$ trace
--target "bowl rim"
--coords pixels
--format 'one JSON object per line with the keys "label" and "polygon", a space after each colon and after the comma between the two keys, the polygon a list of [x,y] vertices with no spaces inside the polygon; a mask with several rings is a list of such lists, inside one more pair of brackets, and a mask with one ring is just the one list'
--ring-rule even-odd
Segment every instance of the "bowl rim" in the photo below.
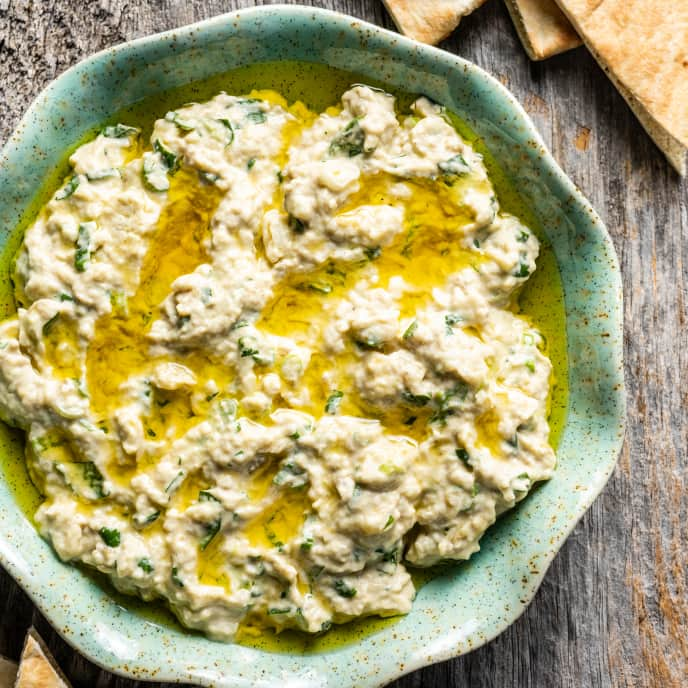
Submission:
{"label": "bowl rim", "polygon": [[[623,326],[623,300],[618,259],[610,236],[601,220],[591,205],[553,158],[528,114],[506,87],[482,68],[460,56],[423,44],[361,19],[339,12],[311,6],[277,4],[247,8],[225,13],[194,23],[141,37],[103,49],[84,58],[52,80],[34,99],[8,138],[0,154],[0,170],[12,154],[12,149],[21,139],[21,132],[30,126],[42,103],[50,100],[67,80],[82,70],[96,67],[106,58],[115,58],[137,48],[154,44],[165,44],[223,26],[232,37],[242,31],[237,22],[281,16],[299,21],[316,19],[324,24],[335,24],[344,31],[360,35],[364,31],[386,42],[392,48],[433,56],[445,64],[452,63],[452,68],[473,72],[507,103],[529,138],[537,146],[540,162],[571,201],[586,213],[608,251],[610,283],[616,295],[609,318],[616,375],[616,438],[609,451],[605,471],[597,474],[594,483],[579,503],[575,514],[558,533],[556,549],[531,578],[528,587],[521,596],[520,605],[512,611],[504,623],[459,652],[454,645],[431,649],[421,657],[417,654],[401,667],[385,668],[357,684],[361,686],[379,686],[422,667],[459,656],[488,642],[501,633],[520,617],[534,597],[554,556],[583,515],[605,486],[616,464],[625,434],[626,417],[622,338]],[[184,672],[177,669],[154,671],[145,666],[113,665],[105,657],[84,646],[74,630],[53,623],[49,609],[50,599],[38,594],[35,588],[24,581],[15,550],[16,544],[7,541],[0,531],[0,563],[13,577],[65,640],[74,648],[103,669],[132,679],[154,681],[194,681],[204,685],[233,686],[256,685],[242,680],[225,684],[219,669],[206,666]],[[317,682],[318,676],[303,675],[294,683],[285,680],[286,687],[331,685]],[[279,671],[273,671],[272,678],[278,677]]]}

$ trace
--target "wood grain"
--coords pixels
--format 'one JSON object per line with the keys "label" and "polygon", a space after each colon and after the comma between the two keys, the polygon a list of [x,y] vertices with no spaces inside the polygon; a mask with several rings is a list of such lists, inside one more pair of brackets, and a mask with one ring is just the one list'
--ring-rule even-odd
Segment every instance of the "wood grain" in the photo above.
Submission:
{"label": "wood grain", "polygon": [[[442,47],[473,60],[503,81],[528,109],[553,154],[602,215],[614,239],[624,274],[626,331],[625,342],[629,427],[620,463],[606,490],[584,517],[552,565],[533,603],[519,620],[492,643],[462,658],[422,670],[395,682],[394,688],[437,688],[449,686],[537,688],[682,688],[688,675],[688,528],[688,436],[685,410],[688,406],[688,342],[686,337],[688,264],[688,185],[671,170],[592,58],[582,48],[538,64],[528,62],[502,3],[492,0],[467,19]],[[122,41],[256,3],[238,0],[89,0],[0,0],[0,140],[4,141],[33,97],[54,77],[88,53]],[[17,659],[26,627],[35,622],[76,688],[143,688],[144,684],[113,677],[77,656],[49,627],[7,575],[0,570],[0,653]],[[393,28],[379,0],[323,0],[306,3],[334,8]]]}

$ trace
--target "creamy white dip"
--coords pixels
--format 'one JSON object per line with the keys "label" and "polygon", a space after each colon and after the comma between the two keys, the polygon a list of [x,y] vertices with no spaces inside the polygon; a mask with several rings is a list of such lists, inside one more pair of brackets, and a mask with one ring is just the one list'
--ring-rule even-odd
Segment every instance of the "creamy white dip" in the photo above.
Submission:
{"label": "creamy white dip", "polygon": [[157,121],[145,149],[135,128],[111,126],[71,155],[72,174],[28,230],[16,262],[17,316],[0,324],[0,414],[4,420],[27,431],[27,463],[44,499],[34,520],[63,560],[82,562],[107,574],[118,588],[148,600],[163,597],[184,624],[226,641],[248,624],[317,632],[358,616],[408,613],[415,593],[407,567],[471,557],[488,525],[552,473],[556,458],[548,442],[547,410],[551,371],[541,335],[513,309],[517,291],[535,269],[539,241],[517,218],[501,213],[481,158],[457,133],[440,107],[421,97],[406,114],[397,114],[393,96],[365,86],[353,86],[339,105],[317,115],[268,91],[241,98],[222,93],[205,103],[187,105]]}

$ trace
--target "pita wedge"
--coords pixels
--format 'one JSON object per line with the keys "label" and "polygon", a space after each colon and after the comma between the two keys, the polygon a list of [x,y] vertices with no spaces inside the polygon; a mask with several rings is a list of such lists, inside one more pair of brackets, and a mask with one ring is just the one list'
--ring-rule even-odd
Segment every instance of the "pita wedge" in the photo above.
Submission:
{"label": "pita wedge", "polygon": [[581,40],[554,0],[506,0],[506,4],[522,43],[530,59],[536,61],[545,59],[559,53],[572,49],[581,45]]}
{"label": "pita wedge", "polygon": [[454,31],[460,22],[461,18],[469,14],[483,4],[484,0],[383,0],[383,1],[400,32],[419,41],[433,45],[438,43]]}
{"label": "pita wedge", "polygon": [[16,663],[1,656],[0,657],[0,688],[12,688],[14,685],[18,668]]}
{"label": "pita wedge", "polygon": [[556,0],[591,52],[609,76],[647,131],[675,169],[682,175],[686,174],[688,140],[688,0],[676,0],[668,2],[660,0]]}
{"label": "pita wedge", "polygon": [[45,644],[33,628],[27,633],[14,688],[70,688],[70,684],[60,670]]}

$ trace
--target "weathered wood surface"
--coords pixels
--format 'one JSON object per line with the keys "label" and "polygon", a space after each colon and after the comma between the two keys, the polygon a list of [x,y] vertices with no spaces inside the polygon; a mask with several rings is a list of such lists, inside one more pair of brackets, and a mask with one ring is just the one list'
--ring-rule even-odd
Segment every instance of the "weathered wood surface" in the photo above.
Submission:
{"label": "weathered wood surface", "polygon": [[[615,475],[558,555],[533,603],[517,622],[492,643],[462,658],[419,671],[396,682],[395,688],[437,688],[449,686],[536,688],[643,687],[679,688],[688,685],[688,465],[686,408],[688,404],[687,278],[688,274],[688,185],[674,174],[631,114],[625,103],[583,48],[539,64],[528,63],[501,1],[491,0],[467,20],[442,47],[469,58],[500,78],[526,106],[557,160],[599,210],[613,237],[623,267],[626,327],[625,347],[629,421],[627,439]],[[0,0],[0,141],[4,141],[33,97],[55,76],[87,54],[122,41],[257,3],[246,0],[87,0]],[[0,569],[0,653],[17,659],[25,629],[33,622],[38,626],[76,687],[141,688],[145,685],[108,675],[79,657],[53,632],[7,575]],[[334,8],[393,28],[379,0],[313,0],[310,4]]]}

